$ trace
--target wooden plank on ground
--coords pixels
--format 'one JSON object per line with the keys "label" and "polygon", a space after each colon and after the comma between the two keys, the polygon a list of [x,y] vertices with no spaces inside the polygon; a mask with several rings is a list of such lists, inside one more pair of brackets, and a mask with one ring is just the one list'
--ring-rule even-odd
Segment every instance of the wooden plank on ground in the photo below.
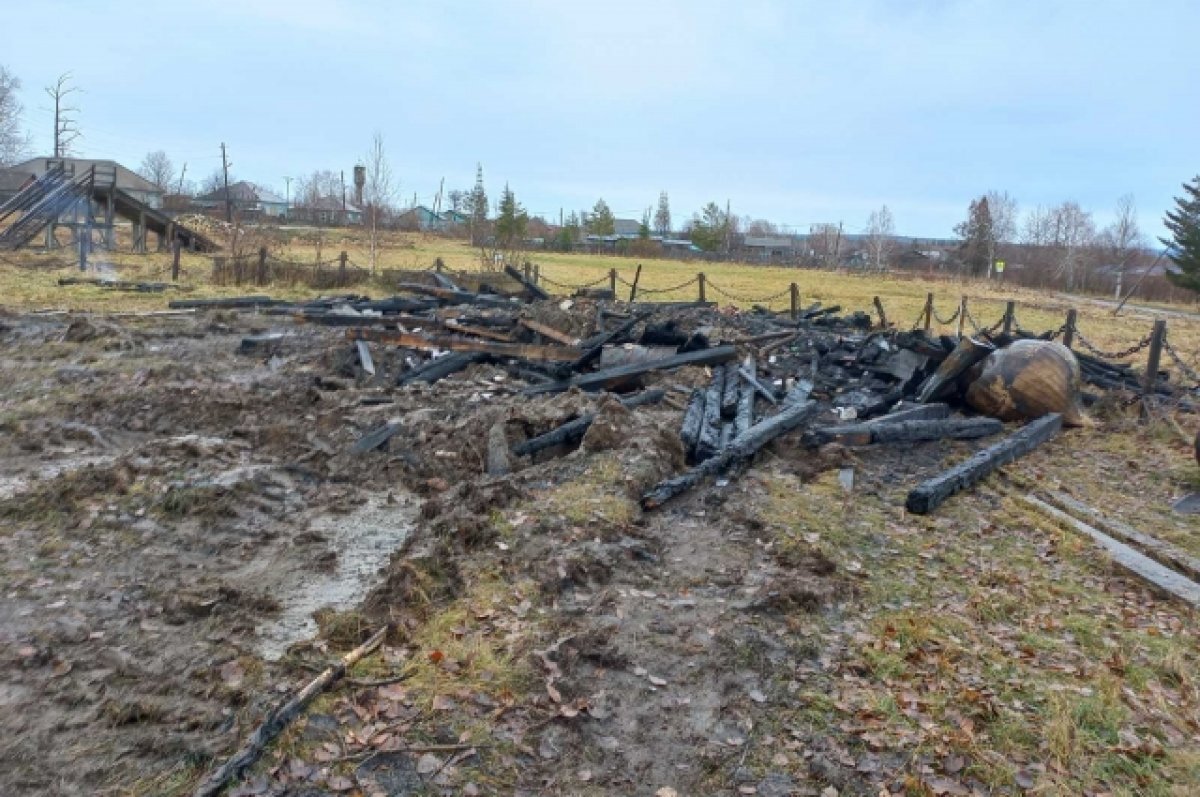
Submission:
{"label": "wooden plank on ground", "polygon": [[532,319],[525,318],[521,318],[517,320],[519,324],[547,338],[563,345],[576,347],[580,345],[580,339],[572,337],[550,326]]}
{"label": "wooden plank on ground", "polygon": [[807,431],[803,438],[804,444],[813,447],[833,443],[845,445],[861,445],[904,442],[923,442],[944,439],[972,439],[990,436],[1002,432],[1004,428],[1003,423],[996,418],[977,418],[942,420],[901,420],[891,423],[880,423],[876,421],[818,428]]}
{"label": "wooden plank on ground", "polygon": [[[633,363],[579,375],[571,379],[545,385],[532,386],[524,391],[525,395],[559,392],[575,387],[588,391],[616,388],[644,374],[669,370],[690,365],[700,366],[722,364],[736,357],[736,346],[720,346],[712,348],[679,354],[657,360]],[[563,347],[561,351],[573,351]]]}
{"label": "wooden plank on ground", "polygon": [[1090,538],[1109,553],[1115,564],[1141,578],[1157,589],[1175,596],[1200,609],[1200,584],[1165,566],[1111,537],[1085,522],[1033,496],[1017,494],[1016,498],[1058,521]]}

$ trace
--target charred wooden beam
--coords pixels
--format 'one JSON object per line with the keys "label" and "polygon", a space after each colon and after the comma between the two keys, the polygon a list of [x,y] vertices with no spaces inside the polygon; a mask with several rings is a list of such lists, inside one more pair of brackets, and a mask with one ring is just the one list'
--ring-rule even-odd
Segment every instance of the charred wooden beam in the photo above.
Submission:
{"label": "charred wooden beam", "polygon": [[351,454],[361,454],[379,448],[387,443],[394,435],[398,433],[401,427],[399,423],[388,422],[369,431],[360,437],[350,449]]}
{"label": "charred wooden beam", "polygon": [[399,283],[396,288],[403,290],[430,296],[451,304],[468,304],[488,306],[512,306],[512,301],[505,297],[426,285],[418,283]]}
{"label": "charred wooden beam", "polygon": [[725,374],[723,380],[723,391],[720,406],[720,413],[722,418],[729,420],[733,419],[736,415],[739,393],[742,381],[739,377],[738,370],[734,366],[730,365],[725,368]]}
{"label": "charred wooden beam", "polygon": [[647,319],[653,315],[653,311],[633,315],[613,329],[595,335],[583,341],[578,345],[584,352],[573,364],[574,370],[580,370],[594,363],[601,356],[604,346],[610,343],[616,342],[623,336],[627,334],[639,323]]}
{"label": "charred wooden beam", "polygon": [[965,461],[923,483],[909,492],[906,502],[907,510],[915,514],[925,514],[933,510],[951,495],[976,483],[1001,466],[1028,453],[1055,436],[1062,426],[1062,415],[1051,413],[1028,424],[999,442],[975,454]]}
{"label": "charred wooden beam", "polygon": [[930,403],[913,405],[897,409],[871,420],[873,425],[915,420],[940,420],[948,418],[950,413],[949,405],[942,403]]}
{"label": "charred wooden beam", "polygon": [[514,343],[515,339],[511,334],[500,332],[484,327],[479,327],[461,323],[454,319],[444,319],[443,326],[448,330],[463,334],[470,335],[500,342],[509,343]]}
{"label": "charred wooden beam", "polygon": [[617,388],[647,373],[665,371],[689,365],[701,366],[722,364],[736,357],[736,348],[731,346],[721,346],[713,348],[679,354],[657,360],[628,364],[577,376],[571,379],[549,385],[529,387],[523,392],[527,395],[535,395],[543,393],[559,392],[575,387],[588,391]]}
{"label": "charred wooden beam", "polygon": [[705,417],[706,389],[695,388],[692,392],[684,414],[681,430],[681,439],[688,457],[692,456],[698,442]]}
{"label": "charred wooden beam", "polygon": [[739,368],[738,372],[740,376],[770,403],[777,406],[778,402],[772,391],[769,390],[758,380],[756,375],[751,373],[743,368]]}
{"label": "charred wooden beam", "polygon": [[511,344],[455,337],[419,335],[414,333],[353,328],[347,330],[347,337],[352,340],[367,340],[398,345],[419,350],[440,350],[481,352],[500,357],[509,357],[539,361],[553,361],[566,362],[576,360],[580,354],[577,349],[558,346],[542,346],[526,344]]}
{"label": "charred wooden beam", "polygon": [[415,368],[400,374],[396,381],[397,387],[417,382],[423,382],[431,384],[466,368],[472,364],[482,362],[488,359],[490,355],[480,352],[461,352],[434,358]]}
{"label": "charred wooden beam", "polygon": [[[513,447],[512,453],[516,456],[526,456],[558,445],[576,443],[581,440],[596,418],[596,413],[587,413],[544,434],[525,441]],[[658,403],[665,397],[667,391],[660,389],[652,389],[620,400],[623,406],[630,408]]]}
{"label": "charred wooden beam", "polygon": [[720,430],[721,412],[725,381],[726,369],[723,365],[713,368],[713,376],[705,395],[704,417],[695,449],[694,461],[701,462],[713,456],[720,449]]}
{"label": "charred wooden beam", "polygon": [[547,325],[532,319],[524,318],[520,318],[517,323],[534,332],[563,345],[576,347],[579,346],[581,341]]}
{"label": "charred wooden beam", "polygon": [[377,372],[370,352],[369,345],[367,341],[360,340],[355,342],[356,350],[360,364],[364,372],[373,376]]}
{"label": "charred wooden beam", "polygon": [[[732,380],[739,385],[739,394],[734,424],[734,437],[739,436],[748,430],[754,423],[754,406],[756,391],[749,380],[741,379]],[[739,376],[744,373],[754,376],[756,372],[756,364],[753,356],[747,356],[738,370]]]}
{"label": "charred wooden beam", "polygon": [[448,276],[441,272],[435,270],[428,272],[430,276],[439,287],[457,291],[464,290]]}
{"label": "charred wooden beam", "polygon": [[695,486],[708,477],[726,470],[732,466],[745,462],[771,441],[803,424],[817,411],[816,402],[806,402],[785,409],[753,426],[744,433],[736,437],[727,448],[684,473],[659,483],[642,497],[641,506],[647,510],[654,509]]}
{"label": "charred wooden beam", "polygon": [[807,401],[815,386],[814,381],[807,378],[802,378],[797,380],[785,396],[783,402],[783,407],[789,407]]}
{"label": "charred wooden beam", "polygon": [[253,296],[229,297],[224,298],[173,300],[168,303],[169,309],[231,309],[288,305],[292,303],[265,296]]}
{"label": "charred wooden beam", "polygon": [[532,297],[539,300],[546,300],[550,298],[550,294],[532,282],[526,279],[524,275],[518,270],[510,265],[505,265],[504,270],[507,275],[515,280],[522,285],[528,294]]}
{"label": "charred wooden beam", "polygon": [[901,420],[889,423],[870,422],[812,429],[805,433],[803,440],[805,444],[814,447],[834,442],[844,445],[861,445],[906,442],[922,442],[943,439],[973,439],[994,435],[1003,431],[1003,422],[993,418],[972,418],[949,420]]}

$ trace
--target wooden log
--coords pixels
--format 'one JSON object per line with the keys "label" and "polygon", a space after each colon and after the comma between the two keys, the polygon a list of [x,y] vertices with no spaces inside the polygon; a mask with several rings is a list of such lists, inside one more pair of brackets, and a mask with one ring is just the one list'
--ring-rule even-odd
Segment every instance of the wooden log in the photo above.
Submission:
{"label": "wooden log", "polygon": [[419,350],[445,350],[465,352],[481,352],[496,356],[541,361],[552,361],[567,362],[577,360],[580,354],[577,349],[559,346],[542,346],[526,344],[512,344],[457,337],[420,335],[413,333],[361,328],[347,329],[347,337],[353,340],[367,340],[398,345]]}
{"label": "wooden log", "polygon": [[999,467],[1028,453],[1056,435],[1062,426],[1062,415],[1051,413],[1027,424],[1001,441],[977,453],[958,465],[924,482],[909,492],[906,502],[906,509],[915,514],[925,514],[933,510],[951,495],[980,481]]}
{"label": "wooden log", "polygon": [[1031,495],[1015,495],[1019,500],[1093,540],[1111,556],[1114,563],[1144,580],[1156,589],[1174,596],[1196,608],[1200,608],[1200,584],[1173,570],[1111,537],[1085,522]]}
{"label": "wooden log", "polygon": [[797,334],[790,330],[779,330],[745,337],[729,341],[732,345],[745,345],[771,341],[792,337]]}
{"label": "wooden log", "polygon": [[719,441],[719,449],[723,450],[729,446],[733,439],[734,435],[734,424],[729,421],[722,422]]}
{"label": "wooden log", "polygon": [[578,347],[583,349],[583,353],[573,364],[573,370],[581,370],[597,361],[601,356],[604,346],[617,341],[623,336],[629,333],[637,324],[653,315],[653,311],[632,315],[614,329],[599,333],[581,342]]}
{"label": "wooden log", "polygon": [[610,390],[627,384],[634,379],[648,373],[670,370],[689,365],[719,365],[736,357],[736,348],[732,346],[721,346],[671,356],[663,359],[620,366],[580,375],[571,379],[547,385],[532,386],[524,391],[525,395],[559,392],[575,387],[588,391],[605,389]]}
{"label": "wooden log", "polygon": [[515,280],[523,286],[526,291],[532,298],[540,300],[547,300],[551,298],[549,293],[528,279],[519,271],[510,265],[505,265],[504,270],[507,275]]}
{"label": "wooden log", "polygon": [[705,413],[706,390],[697,388],[692,391],[684,416],[680,434],[686,453],[689,458],[693,456],[704,423]]}
{"label": "wooden log", "polygon": [[396,381],[397,387],[420,381],[430,384],[464,369],[472,364],[485,361],[490,357],[486,354],[481,352],[462,352],[435,358],[415,368],[400,374]]}
{"label": "wooden log", "polygon": [[804,434],[803,441],[806,445],[813,447],[835,442],[844,445],[861,445],[903,442],[913,443],[943,439],[973,439],[994,435],[1003,431],[1003,422],[993,418],[972,418],[949,420],[901,420],[890,423],[869,422],[811,429]]}
{"label": "wooden log", "polygon": [[817,410],[817,402],[805,402],[782,410],[775,415],[756,424],[733,440],[727,448],[684,473],[661,482],[642,496],[641,505],[645,510],[654,509],[698,484],[706,478],[726,470],[731,466],[748,460],[763,447],[776,438],[798,427],[808,420]]}
{"label": "wooden log", "polygon": [[517,323],[551,340],[566,346],[578,347],[581,343],[580,339],[572,337],[550,326],[534,320],[526,318],[519,318]]}
{"label": "wooden log", "polygon": [[511,300],[505,297],[444,288],[414,283],[398,283],[398,289],[435,297],[444,302],[451,304],[468,304],[486,306],[508,307],[514,305]]}
{"label": "wooden log", "polygon": [[789,407],[807,401],[815,386],[813,380],[806,378],[802,378],[797,380],[785,396],[783,402],[783,407]]}
{"label": "wooden log", "polygon": [[438,287],[456,291],[464,290],[448,276],[439,271],[436,270],[428,272],[431,278],[437,283]]}
{"label": "wooden log", "polygon": [[[754,404],[756,391],[751,382],[744,379],[734,379],[735,383],[739,384],[739,395],[734,424],[734,436],[738,437],[749,429],[754,423]],[[753,356],[747,356],[738,372],[739,376],[743,372],[754,376],[756,372],[756,364]]]}
{"label": "wooden log", "polygon": [[704,416],[695,450],[694,458],[695,462],[702,462],[715,454],[720,448],[720,433],[721,411],[724,389],[726,370],[724,366],[718,366],[713,369],[713,376],[705,395]]}
{"label": "wooden log", "polygon": [[915,420],[940,420],[948,418],[950,413],[949,405],[942,403],[930,403],[926,404],[910,405],[902,408],[894,409],[888,413],[871,420],[870,424],[881,424]]}
{"label": "wooden log", "polygon": [[730,365],[725,368],[725,374],[723,380],[723,391],[720,404],[720,414],[723,419],[732,420],[736,415],[740,387],[743,381],[734,367]]}
{"label": "wooden log", "polygon": [[445,328],[450,331],[505,343],[515,343],[516,339],[511,334],[500,332],[484,327],[477,327],[461,323],[455,319],[445,319],[442,323]]}
{"label": "wooden log", "polygon": [[[526,456],[559,445],[576,443],[581,440],[596,418],[596,413],[587,413],[548,432],[520,443],[513,447],[513,456]],[[666,394],[665,390],[655,388],[620,400],[621,404],[630,409],[640,406],[654,404],[662,401]]]}
{"label": "wooden log", "polygon": [[217,797],[229,781],[237,777],[257,760],[270,742],[319,695],[343,677],[348,669],[380,646],[386,635],[387,627],[375,633],[365,642],[345,655],[338,663],[326,669],[286,702],[270,711],[242,748],[222,764],[207,774],[193,793],[193,797]]}

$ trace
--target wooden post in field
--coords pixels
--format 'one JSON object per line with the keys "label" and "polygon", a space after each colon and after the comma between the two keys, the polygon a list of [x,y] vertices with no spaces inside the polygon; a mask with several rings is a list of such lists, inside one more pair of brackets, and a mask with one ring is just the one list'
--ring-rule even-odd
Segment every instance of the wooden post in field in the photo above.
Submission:
{"label": "wooden post in field", "polygon": [[439,257],[435,259],[434,268],[437,273],[442,273],[444,268],[444,264],[441,258]]}
{"label": "wooden post in field", "polygon": [[1167,322],[1164,318],[1155,320],[1150,342],[1147,366],[1143,384],[1143,395],[1152,395],[1156,384],[1163,345],[1166,335]]}
{"label": "wooden post in field", "polygon": [[609,272],[610,291],[612,292],[614,300],[616,298],[617,276],[617,270],[613,267]]}
{"label": "wooden post in field", "polygon": [[1015,301],[1010,300],[1006,302],[1006,308],[1004,313],[1002,331],[1004,335],[1011,335],[1013,329],[1015,318]]}
{"label": "wooden post in field", "polygon": [[888,325],[887,318],[879,296],[875,296],[873,299],[874,306],[878,314],[880,322],[880,327],[883,329],[887,329]]}
{"label": "wooden post in field", "polygon": [[642,264],[638,263],[636,269],[634,279],[631,288],[629,302],[632,303],[635,299],[642,269]]}
{"label": "wooden post in field", "polygon": [[178,237],[173,237],[171,242],[172,258],[172,263],[171,274],[173,282],[178,282],[180,271],[181,249],[181,243]]}
{"label": "wooden post in field", "polygon": [[524,277],[527,282],[532,282],[532,266],[530,262],[526,260],[523,267]]}
{"label": "wooden post in field", "polygon": [[706,276],[703,272],[699,273],[697,278],[698,282],[698,299],[701,303],[706,302]]}
{"label": "wooden post in field", "polygon": [[968,310],[968,299],[966,295],[961,296],[957,327],[957,337],[962,338],[964,327]]}
{"label": "wooden post in field", "polygon": [[347,261],[348,257],[347,252],[343,250],[339,256],[339,284],[341,287],[345,287],[347,283]]}
{"label": "wooden post in field", "polygon": [[925,306],[924,323],[924,330],[928,333],[931,329],[932,324],[933,308],[934,294],[931,292],[927,294],[927,298]]}
{"label": "wooden post in field", "polygon": [[533,264],[533,279],[532,281],[535,286],[540,284],[540,264]]}
{"label": "wooden post in field", "polygon": [[800,298],[798,284],[793,282],[790,286],[790,316],[793,321],[798,319]]}
{"label": "wooden post in field", "polygon": [[266,263],[268,251],[266,247],[264,246],[259,248],[258,257],[258,270],[256,284],[260,286],[266,285],[268,282],[267,267]]}
{"label": "wooden post in field", "polygon": [[1073,347],[1072,346],[1075,334],[1077,319],[1077,309],[1071,308],[1067,312],[1063,335],[1063,344],[1069,348]]}

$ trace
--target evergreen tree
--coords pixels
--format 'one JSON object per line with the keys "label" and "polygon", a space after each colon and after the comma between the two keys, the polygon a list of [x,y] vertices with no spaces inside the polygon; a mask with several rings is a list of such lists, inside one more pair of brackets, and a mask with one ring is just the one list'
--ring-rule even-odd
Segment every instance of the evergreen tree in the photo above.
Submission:
{"label": "evergreen tree", "polygon": [[648,208],[643,215],[639,228],[638,235],[640,240],[649,240],[651,236],[650,219],[650,212]]}
{"label": "evergreen tree", "polygon": [[987,274],[995,249],[995,231],[987,197],[983,196],[969,204],[968,219],[955,227],[955,232],[962,240],[960,247],[963,260],[971,274],[978,276]]}
{"label": "evergreen tree", "polygon": [[671,230],[671,215],[667,191],[661,191],[659,199],[657,209],[654,216],[654,227],[656,232],[664,238],[669,237]]}
{"label": "evergreen tree", "polygon": [[481,164],[477,164],[477,175],[475,185],[473,189],[466,199],[466,208],[470,217],[470,232],[472,245],[479,245],[486,239],[488,230],[488,198],[484,186],[482,168]]}
{"label": "evergreen tree", "polygon": [[499,207],[499,211],[495,226],[496,243],[499,248],[506,249],[518,248],[526,236],[529,218],[527,213],[516,200],[513,192],[506,183]]}
{"label": "evergreen tree", "polygon": [[588,231],[592,234],[602,236],[613,235],[615,231],[615,217],[606,202],[602,198],[597,201],[588,220]]}
{"label": "evergreen tree", "polygon": [[1173,284],[1200,293],[1200,176],[1196,176],[1190,183],[1183,184],[1185,194],[1175,199],[1177,207],[1167,212],[1163,224],[1171,234],[1171,238],[1161,238],[1162,243],[1168,247],[1168,257],[1179,269],[1178,273],[1168,273],[1168,278]]}
{"label": "evergreen tree", "polygon": [[724,211],[714,202],[710,202],[704,207],[699,215],[694,215],[691,223],[690,236],[693,243],[701,249],[709,252],[718,250],[724,244],[728,221]]}

